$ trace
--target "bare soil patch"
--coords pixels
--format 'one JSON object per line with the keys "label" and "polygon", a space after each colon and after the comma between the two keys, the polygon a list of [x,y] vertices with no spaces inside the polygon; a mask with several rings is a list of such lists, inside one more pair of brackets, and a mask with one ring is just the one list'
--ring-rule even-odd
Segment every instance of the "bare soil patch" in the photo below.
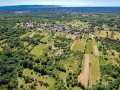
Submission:
{"label": "bare soil patch", "polygon": [[78,76],[78,82],[80,82],[86,87],[88,83],[89,70],[89,54],[85,54],[85,60],[84,65],[84,69],[83,73]]}
{"label": "bare soil patch", "polygon": [[94,47],[94,51],[97,56],[99,56],[99,54],[98,49],[96,45],[92,46]]}

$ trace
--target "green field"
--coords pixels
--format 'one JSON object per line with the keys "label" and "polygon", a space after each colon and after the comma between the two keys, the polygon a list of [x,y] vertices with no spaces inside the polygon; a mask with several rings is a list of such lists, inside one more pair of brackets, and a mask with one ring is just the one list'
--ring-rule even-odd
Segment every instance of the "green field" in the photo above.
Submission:
{"label": "green field", "polygon": [[106,38],[107,32],[108,32],[108,36],[110,39],[111,33],[111,31],[102,31],[100,33],[101,36],[105,36]]}
{"label": "green field", "polygon": [[94,50],[92,42],[92,40],[88,40],[86,44],[85,53],[88,54],[94,54]]}
{"label": "green field", "polygon": [[40,40],[43,42],[47,42],[48,40],[48,36],[44,37]]}
{"label": "green field", "polygon": [[30,53],[34,55],[39,56],[43,54],[43,52],[47,50],[48,46],[49,45],[42,44],[38,44],[40,45],[35,46],[31,52]]}
{"label": "green field", "polygon": [[60,33],[59,31],[55,33],[56,36],[60,36],[61,32]]}
{"label": "green field", "polygon": [[24,42],[24,46],[25,48],[28,44],[28,42]]}
{"label": "green field", "polygon": [[85,45],[86,41],[86,39],[82,39],[81,41],[75,41],[74,46],[73,45],[72,50],[84,52]]}
{"label": "green field", "polygon": [[30,35],[32,32],[28,32],[28,33],[21,35],[20,38],[23,38]]}
{"label": "green field", "polygon": [[67,33],[66,38],[72,38],[72,34],[68,34]]}
{"label": "green field", "polygon": [[90,56],[90,76],[89,81],[89,85],[91,88],[93,84],[94,85],[98,83],[100,78],[100,72],[99,61],[98,57],[91,55]]}

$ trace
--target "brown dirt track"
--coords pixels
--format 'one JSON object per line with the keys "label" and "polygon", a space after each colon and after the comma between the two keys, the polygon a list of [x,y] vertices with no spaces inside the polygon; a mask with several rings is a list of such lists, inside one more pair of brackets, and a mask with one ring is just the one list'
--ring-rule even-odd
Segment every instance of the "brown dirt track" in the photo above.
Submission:
{"label": "brown dirt track", "polygon": [[85,58],[84,69],[83,73],[78,76],[78,82],[80,82],[86,87],[88,83],[89,70],[89,54],[85,54]]}
{"label": "brown dirt track", "polygon": [[98,57],[99,55],[98,49],[96,45],[93,46],[94,48],[95,53]]}

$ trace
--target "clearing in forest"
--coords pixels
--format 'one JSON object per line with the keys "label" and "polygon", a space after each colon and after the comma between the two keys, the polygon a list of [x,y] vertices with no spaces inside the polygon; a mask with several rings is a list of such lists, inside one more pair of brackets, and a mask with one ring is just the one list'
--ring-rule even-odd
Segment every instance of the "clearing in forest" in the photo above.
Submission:
{"label": "clearing in forest", "polygon": [[98,49],[96,45],[93,45],[94,49],[95,55],[99,56],[99,54]]}
{"label": "clearing in forest", "polygon": [[28,36],[31,38],[35,35],[36,31],[31,34]]}
{"label": "clearing in forest", "polygon": [[67,33],[66,38],[72,38],[72,34],[68,34]]}
{"label": "clearing in forest", "polygon": [[86,87],[88,83],[89,70],[89,54],[85,54],[85,60],[84,65],[84,69],[83,73],[78,76],[78,82],[80,82]]}
{"label": "clearing in forest", "polygon": [[42,44],[38,44],[40,45],[35,46],[30,53],[34,55],[39,56],[43,54],[44,52],[48,52],[45,50],[48,50],[48,45]]}
{"label": "clearing in forest", "polygon": [[89,76],[90,74],[89,79],[89,86],[91,89],[92,85],[93,85],[97,84],[99,81],[100,77],[100,73],[99,60],[97,56],[90,55],[90,72]]}
{"label": "clearing in forest", "polygon": [[85,45],[86,41],[86,39],[82,39],[79,41],[74,41],[74,42],[71,47],[71,49],[75,51],[79,51],[84,52]]}

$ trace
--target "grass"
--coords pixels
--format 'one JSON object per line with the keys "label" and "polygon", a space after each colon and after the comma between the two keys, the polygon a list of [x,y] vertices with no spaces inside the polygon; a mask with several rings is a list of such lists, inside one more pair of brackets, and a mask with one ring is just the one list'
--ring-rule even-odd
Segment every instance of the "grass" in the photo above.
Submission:
{"label": "grass", "polygon": [[60,33],[59,31],[55,33],[56,36],[60,36],[61,32]]}
{"label": "grass", "polygon": [[31,34],[28,36],[33,37],[35,35],[36,31]]}
{"label": "grass", "polygon": [[23,38],[31,34],[31,32],[28,32],[28,33],[21,35],[20,38]]}
{"label": "grass", "polygon": [[[38,73],[34,72],[33,70],[25,69],[23,71],[23,75],[28,76],[37,80],[37,81],[41,81],[46,82],[51,86],[49,87],[53,87],[54,83],[55,82],[53,78],[49,77],[48,75],[44,75],[42,76]],[[33,74],[30,73],[33,72]]]}
{"label": "grass", "polygon": [[45,30],[44,32],[39,35],[45,36],[49,35],[48,34]]}
{"label": "grass", "polygon": [[81,41],[75,41],[75,43],[73,47],[72,46],[72,50],[84,52],[85,45],[86,41],[86,39],[82,39]]}
{"label": "grass", "polygon": [[5,41],[8,39],[3,39],[5,40],[0,40],[0,44]]}
{"label": "grass", "polygon": [[35,46],[31,52],[30,53],[37,56],[43,55],[42,54],[48,46],[49,45],[42,44],[38,44],[40,45]]}
{"label": "grass", "polygon": [[44,37],[40,40],[43,42],[47,42],[48,41],[48,37],[46,37],[48,36]]}
{"label": "grass", "polygon": [[76,86],[77,87],[72,88],[72,90],[83,90],[81,88]]}
{"label": "grass", "polygon": [[115,35],[117,40],[118,38],[120,41],[120,33],[118,32],[114,32],[117,34]]}
{"label": "grass", "polygon": [[3,51],[3,47],[2,49],[0,45],[0,51]]}
{"label": "grass", "polygon": [[93,45],[96,45],[97,44],[94,38],[92,41]]}
{"label": "grass", "polygon": [[68,34],[67,33],[66,38],[72,38],[72,34]]}
{"label": "grass", "polygon": [[92,40],[88,40],[86,44],[85,53],[88,54],[94,54],[94,50],[92,42]]}
{"label": "grass", "polygon": [[100,74],[99,60],[98,57],[91,55],[90,56],[90,65],[91,63],[90,70],[90,76],[89,81],[89,85],[91,88],[93,84],[94,85],[99,82]]}
{"label": "grass", "polygon": [[24,42],[24,46],[25,48],[28,44],[28,42]]}
{"label": "grass", "polygon": [[108,32],[108,36],[110,39],[111,33],[110,31],[102,31],[100,33],[101,36],[106,36],[107,34],[106,33]]}
{"label": "grass", "polygon": [[62,33],[61,36],[61,37],[65,37],[66,35],[66,33]]}
{"label": "grass", "polygon": [[95,35],[99,35],[100,31],[96,30],[95,30],[93,34]]}

